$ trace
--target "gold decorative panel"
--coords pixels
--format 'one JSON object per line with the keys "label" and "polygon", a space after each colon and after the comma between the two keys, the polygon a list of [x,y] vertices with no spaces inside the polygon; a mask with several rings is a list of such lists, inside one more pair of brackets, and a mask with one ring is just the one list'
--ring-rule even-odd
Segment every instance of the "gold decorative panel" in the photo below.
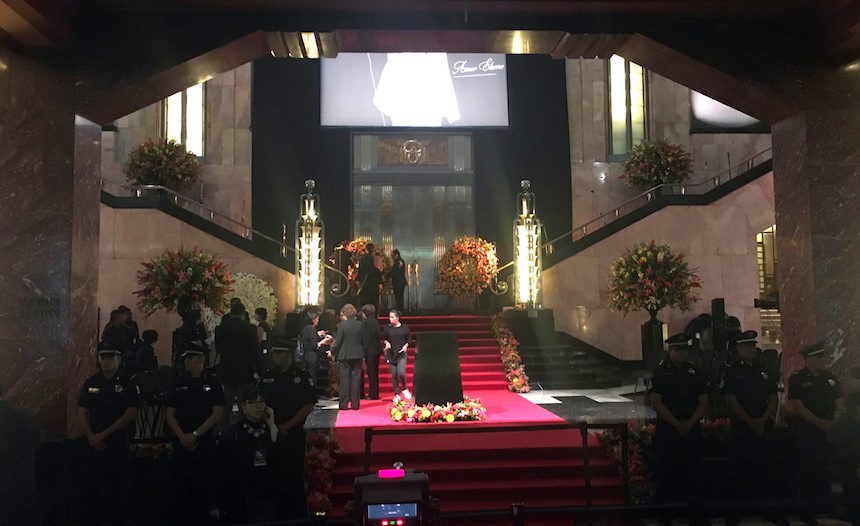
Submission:
{"label": "gold decorative panel", "polygon": [[449,165],[448,150],[448,140],[444,138],[440,139],[379,139],[377,150],[378,166],[417,165],[444,166]]}

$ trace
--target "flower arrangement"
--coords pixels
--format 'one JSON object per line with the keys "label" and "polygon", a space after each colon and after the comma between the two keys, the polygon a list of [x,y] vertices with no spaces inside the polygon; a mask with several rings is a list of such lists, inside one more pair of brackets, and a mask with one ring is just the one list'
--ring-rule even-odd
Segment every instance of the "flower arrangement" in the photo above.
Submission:
{"label": "flower arrangement", "polygon": [[337,362],[326,360],[328,364],[328,382],[327,395],[331,397],[339,396],[339,367]]}
{"label": "flower arrangement", "polygon": [[486,419],[486,408],[481,404],[480,399],[474,399],[466,397],[462,402],[456,403],[449,402],[444,405],[427,404],[419,406],[415,404],[414,399],[404,399],[390,404],[389,409],[392,421],[407,423],[429,422],[434,423],[451,423],[457,421],[480,421]]}
{"label": "flower arrangement", "polygon": [[198,178],[200,169],[196,156],[186,150],[185,146],[173,140],[160,139],[156,140],[148,139],[145,143],[139,146],[130,153],[124,171],[129,181],[141,185],[160,185],[178,191],[190,187]]}
{"label": "flower arrangement", "polygon": [[[341,253],[346,251],[347,263],[347,268],[346,273],[349,279],[350,295],[354,296],[358,294],[361,287],[361,283],[357,278],[358,263],[362,256],[368,254],[367,245],[372,240],[361,238],[348,241],[344,241],[337,245],[328,259],[330,264],[336,265],[339,256],[344,257]],[[393,288],[390,276],[390,271],[392,267],[392,259],[380,247],[374,246],[374,255],[381,257],[383,266],[382,271],[383,278],[382,293],[392,292]]]}
{"label": "flower arrangement", "polygon": [[690,156],[681,146],[664,140],[644,141],[634,147],[624,164],[624,172],[621,176],[632,188],[648,189],[662,184],[680,183],[688,178],[692,170]]}
{"label": "flower arrangement", "polygon": [[172,457],[174,451],[172,442],[137,442],[129,445],[129,450],[134,458],[140,458],[153,459],[168,458]]}
{"label": "flower arrangement", "polygon": [[670,247],[664,244],[657,245],[653,239],[649,244],[640,243],[625,251],[610,267],[609,285],[610,295],[609,308],[626,314],[632,311],[647,310],[653,318],[660,309],[666,306],[686,311],[699,299],[695,289],[701,288],[700,280],[684,259],[684,254],[674,254]]}
{"label": "flower arrangement", "polygon": [[[652,474],[653,470],[648,461],[648,452],[653,449],[655,428],[655,424],[648,424],[637,427],[629,423],[628,463],[629,487],[631,500],[638,504],[651,502],[655,493],[655,482]],[[622,439],[619,431],[613,429],[600,433],[596,433],[596,436],[611,458],[618,464],[620,474],[622,459]]]}
{"label": "flower arrangement", "polygon": [[201,251],[196,247],[192,249],[182,248],[176,251],[167,250],[156,259],[142,263],[144,269],[137,272],[136,279],[141,288],[133,293],[139,297],[138,306],[147,316],[161,309],[176,311],[182,315],[194,308],[201,309],[207,307],[219,313],[227,306],[227,294],[232,290],[233,280],[226,264],[216,260],[214,255]]}
{"label": "flower arrangement", "polygon": [[332,477],[337,463],[336,456],[341,450],[332,429],[324,431],[312,431],[307,434],[307,439],[305,457],[305,482],[308,508],[312,514],[318,512],[330,512],[333,506],[329,496],[332,486]]}
{"label": "flower arrangement", "polygon": [[[245,307],[253,323],[257,324],[253,314],[256,308],[262,307],[267,310],[269,320],[273,320],[277,316],[278,300],[274,293],[274,289],[263,279],[253,274],[247,273],[235,273],[231,296],[239,299]],[[202,317],[208,334],[213,334],[216,327],[220,324],[222,316],[211,309],[205,307],[202,312]]]}
{"label": "flower arrangement", "polygon": [[528,380],[522,361],[517,349],[519,344],[514,335],[505,322],[502,314],[497,314],[492,317],[492,327],[496,338],[499,344],[500,356],[505,368],[505,377],[508,382],[508,387],[510,391],[520,393],[525,393],[530,391]]}
{"label": "flower arrangement", "polygon": [[495,245],[478,237],[464,236],[455,240],[451,248],[447,250],[440,260],[438,266],[435,287],[437,291],[444,292],[453,297],[473,296],[481,293],[489,284],[498,271],[498,261]]}

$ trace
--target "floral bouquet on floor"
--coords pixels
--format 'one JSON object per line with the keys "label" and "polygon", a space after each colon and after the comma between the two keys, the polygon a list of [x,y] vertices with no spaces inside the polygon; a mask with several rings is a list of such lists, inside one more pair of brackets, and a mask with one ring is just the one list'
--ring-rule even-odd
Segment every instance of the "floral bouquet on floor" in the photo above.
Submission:
{"label": "floral bouquet on floor", "polygon": [[307,436],[305,459],[305,482],[308,507],[311,513],[324,512],[330,512],[333,506],[329,496],[332,488],[332,477],[337,463],[336,456],[341,450],[333,431],[310,431]]}
{"label": "floral bouquet on floor", "polygon": [[193,309],[209,308],[216,312],[222,312],[227,305],[228,295],[232,291],[233,280],[226,265],[216,259],[214,255],[201,251],[196,247],[192,249],[181,248],[176,251],[167,250],[156,259],[142,263],[144,269],[137,272],[136,279],[141,288],[133,293],[139,297],[138,306],[147,316],[159,310],[176,311],[182,316]]}
{"label": "floral bouquet on floor", "polygon": [[634,147],[624,164],[624,172],[621,176],[629,186],[639,189],[649,189],[662,184],[680,183],[686,180],[692,171],[690,155],[679,145],[663,140],[655,141],[644,141]]}
{"label": "floral bouquet on floor", "polygon": [[470,236],[465,236],[457,239],[441,258],[438,265],[435,287],[437,291],[443,292],[453,297],[476,296],[488,287],[498,271],[498,261],[495,245],[478,237]]}
{"label": "floral bouquet on floor", "polygon": [[657,312],[665,306],[686,311],[699,299],[695,289],[701,288],[701,282],[684,258],[683,254],[675,254],[669,246],[664,244],[657,245],[653,239],[649,244],[640,243],[625,251],[610,267],[609,285],[610,295],[609,308],[626,314],[632,311],[647,310],[654,318]]}
{"label": "floral bouquet on floor", "polygon": [[[654,472],[648,458],[653,451],[654,424],[648,424],[637,428],[633,423],[629,424],[628,460],[629,487],[631,500],[638,504],[652,502],[655,492]],[[603,432],[594,433],[607,452],[617,465],[621,474],[622,460],[622,437],[620,432],[614,428]]]}
{"label": "floral bouquet on floor", "polygon": [[519,343],[505,322],[502,314],[496,314],[492,319],[492,327],[499,345],[500,356],[506,371],[505,376],[510,391],[520,393],[525,393],[530,391],[529,383],[521,357],[518,352],[518,347]]}
{"label": "floral bouquet on floor", "polygon": [[186,189],[193,185],[198,178],[200,169],[195,155],[187,151],[184,145],[173,140],[160,139],[156,140],[148,139],[145,143],[139,146],[130,153],[124,170],[130,182],[140,185],[159,185],[178,191]]}
{"label": "floral bouquet on floor", "polygon": [[414,399],[402,399],[389,405],[389,410],[392,421],[408,423],[428,422],[435,423],[449,423],[457,421],[480,421],[486,419],[486,408],[481,404],[480,399],[472,399],[467,397],[462,402],[456,403],[449,402],[444,405],[427,404],[419,406],[415,404]]}

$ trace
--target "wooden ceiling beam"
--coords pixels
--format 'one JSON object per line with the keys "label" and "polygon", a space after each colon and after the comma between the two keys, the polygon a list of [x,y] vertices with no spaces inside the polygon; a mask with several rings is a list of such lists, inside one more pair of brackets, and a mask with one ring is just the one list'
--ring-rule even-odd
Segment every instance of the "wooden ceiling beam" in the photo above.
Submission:
{"label": "wooden ceiling beam", "polygon": [[60,16],[42,11],[26,0],[0,0],[0,30],[17,45],[24,48],[50,48],[57,47],[66,42],[70,34],[70,27]]}

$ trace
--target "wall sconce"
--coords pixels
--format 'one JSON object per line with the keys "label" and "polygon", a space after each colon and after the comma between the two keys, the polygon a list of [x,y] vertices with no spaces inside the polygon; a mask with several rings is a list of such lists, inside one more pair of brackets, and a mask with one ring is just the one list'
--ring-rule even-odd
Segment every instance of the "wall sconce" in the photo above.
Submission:
{"label": "wall sconce", "polygon": [[535,213],[535,195],[530,191],[530,180],[522,180],[521,185],[522,191],[517,195],[518,215],[514,222],[513,233],[514,237],[515,289],[515,301],[520,308],[534,308],[539,305],[539,297],[541,290],[542,261],[540,247],[540,232],[541,224]]}
{"label": "wall sconce", "polygon": [[324,224],[319,216],[320,210],[320,203],[319,196],[314,194],[315,180],[306,180],[305,185],[307,192],[300,197],[300,216],[296,224],[296,236],[295,240],[296,258],[295,266],[296,276],[296,301],[299,309],[314,305],[322,307],[324,302],[323,281]]}

